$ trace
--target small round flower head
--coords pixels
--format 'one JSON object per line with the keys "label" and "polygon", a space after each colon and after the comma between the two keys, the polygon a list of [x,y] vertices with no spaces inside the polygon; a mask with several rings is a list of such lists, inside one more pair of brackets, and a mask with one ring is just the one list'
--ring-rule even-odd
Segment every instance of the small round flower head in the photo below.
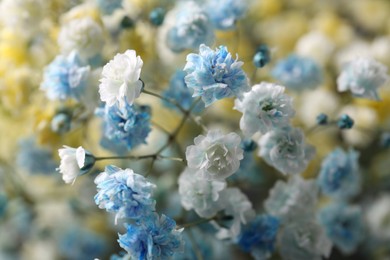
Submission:
{"label": "small round flower head", "polygon": [[164,8],[158,7],[151,11],[149,15],[149,19],[152,24],[156,26],[159,26],[163,23],[165,15],[166,12]]}
{"label": "small round flower head", "polygon": [[68,54],[75,49],[84,60],[88,60],[99,54],[101,51],[104,43],[103,32],[100,26],[92,19],[88,17],[77,19],[72,20],[63,26],[59,34],[58,40],[58,44],[63,54]]}
{"label": "small round flower head", "polygon": [[174,254],[183,250],[184,244],[182,236],[182,229],[177,229],[176,222],[172,219],[164,215],[158,216],[156,212],[151,214],[141,219],[135,224],[126,226],[127,232],[119,237],[118,241],[120,246],[126,250],[131,257],[131,259],[170,259]]}
{"label": "small round flower head", "polygon": [[60,134],[64,134],[70,131],[71,127],[71,121],[72,119],[70,113],[60,112],[54,116],[51,121],[51,130],[56,133]]}
{"label": "small round flower head", "polygon": [[337,122],[337,126],[341,129],[350,129],[352,128],[354,124],[354,120],[349,116],[346,114],[342,114],[344,115],[341,115]]}
{"label": "small round flower head", "polygon": [[95,157],[90,153],[80,146],[77,149],[66,146],[63,148],[59,149],[58,152],[61,159],[60,166],[57,170],[62,174],[62,177],[65,183],[73,183],[79,175],[86,174],[93,166],[95,162]]}
{"label": "small round flower head", "polygon": [[72,98],[79,100],[84,91],[87,84],[88,79],[90,72],[90,67],[84,65],[81,61],[77,52],[71,52],[68,56],[59,55],[45,68],[42,82],[40,88],[45,91],[48,99],[53,100],[64,100]]}
{"label": "small round flower head", "polygon": [[243,227],[243,229],[238,237],[237,236],[236,242],[244,252],[250,252],[255,259],[265,259],[269,258],[274,250],[275,246],[276,238],[279,228],[280,223],[279,219],[273,216],[269,215],[257,215],[256,218]]}
{"label": "small round flower head", "polygon": [[259,151],[259,156],[263,158],[266,162],[284,174],[299,174],[305,170],[309,162],[315,156],[315,148],[305,143],[303,132],[300,129],[291,127],[286,127],[284,128],[276,129],[263,135],[258,142],[260,150]]}
{"label": "small round flower head", "polygon": [[205,9],[207,13],[215,28],[222,30],[227,30],[234,29],[237,21],[244,16],[248,8],[248,1],[242,0],[208,0],[205,4]]}
{"label": "small round flower head", "polygon": [[264,82],[254,85],[250,91],[245,93],[242,100],[236,99],[234,108],[243,113],[240,122],[240,127],[244,134],[250,137],[259,132],[263,134],[275,128],[284,127],[289,125],[290,118],[294,116],[295,112],[292,105],[292,99],[284,93],[285,88],[281,86],[271,83]]}
{"label": "small round flower head", "polygon": [[296,91],[301,91],[307,89],[313,89],[317,87],[321,84],[322,80],[322,73],[320,68],[312,59],[295,55],[290,55],[285,59],[279,62],[272,71],[272,76],[279,81],[289,89]]}
{"label": "small round flower head", "polygon": [[114,106],[118,101],[120,106],[124,106],[126,100],[129,104],[133,104],[134,100],[140,95],[143,85],[141,81],[139,80],[143,62],[140,56],[136,56],[136,52],[133,50],[128,50],[124,53],[119,53],[114,56],[114,58],[103,67],[102,78],[100,81],[99,90],[101,100],[107,103],[108,106]]}
{"label": "small round flower head", "polygon": [[357,206],[350,206],[343,203],[336,203],[328,206],[322,209],[319,214],[319,220],[321,224],[324,228],[327,235],[332,241],[335,245],[338,248],[345,254],[349,254],[353,253],[356,249],[358,245],[363,239],[364,235],[363,230],[363,221],[361,208]]}
{"label": "small round flower head", "polygon": [[267,45],[261,45],[257,50],[253,58],[253,62],[254,64],[257,68],[261,68],[263,67],[270,62],[271,58],[270,50],[269,49]]}
{"label": "small round flower head", "polygon": [[243,151],[240,147],[241,139],[237,134],[233,132],[225,135],[219,130],[209,130],[206,136],[200,135],[194,139],[195,145],[188,146],[186,150],[186,157],[189,168],[195,169],[205,178],[211,180],[223,180],[236,172],[239,168],[240,162],[243,158]]}
{"label": "small round flower head", "polygon": [[96,177],[95,182],[98,192],[94,198],[97,205],[102,209],[106,209],[107,211],[116,213],[115,220],[119,218],[126,218],[137,219],[142,218],[151,213],[150,212],[155,210],[155,201],[152,197],[153,190],[156,186],[148,181],[143,176],[133,172],[131,169],[122,169],[112,165],[106,166],[105,171],[101,173]]}
{"label": "small round flower head", "polygon": [[328,122],[328,115],[327,115],[323,113],[322,113],[318,115],[317,114],[316,121],[318,125],[326,125]]}
{"label": "small round flower head", "polygon": [[383,85],[388,81],[389,77],[387,74],[387,67],[371,58],[359,58],[354,60],[347,64],[347,65],[337,79],[338,91],[342,92],[350,90],[354,96],[376,100],[379,100],[377,89]]}
{"label": "small round flower head", "polygon": [[224,181],[207,180],[203,178],[196,173],[196,170],[190,168],[186,168],[180,176],[178,180],[180,197],[182,206],[187,210],[195,209],[194,210],[200,217],[207,218],[213,217],[218,211],[222,209],[221,205],[218,201],[219,197],[219,193],[226,187],[226,182]]}
{"label": "small round flower head", "polygon": [[291,220],[308,217],[314,215],[316,205],[318,198],[318,188],[313,180],[306,180],[299,176],[293,176],[286,182],[279,180],[270,191],[268,197],[264,203],[264,207],[267,213],[283,220]]}
{"label": "small round flower head", "polygon": [[174,17],[175,23],[174,21],[173,26],[168,29],[165,40],[168,47],[174,52],[178,53],[188,49],[197,49],[200,44],[211,44],[214,39],[214,32],[213,27],[207,15],[197,3],[193,1],[186,1],[178,4],[178,6],[173,9],[171,13]]}
{"label": "small round flower head", "polygon": [[97,5],[102,13],[106,15],[110,15],[116,10],[122,8],[122,1],[124,0],[96,0]]}
{"label": "small round flower head", "polygon": [[350,198],[358,193],[360,189],[360,177],[358,161],[359,154],[351,148],[348,152],[344,152],[342,149],[338,148],[332,152],[323,160],[317,182],[323,193],[329,196],[336,198],[346,199]]}
{"label": "small round flower head", "polygon": [[311,260],[319,260],[323,259],[322,257],[328,258],[331,252],[332,243],[326,235],[322,227],[318,223],[311,219],[300,219],[300,220],[289,222],[280,229],[278,236],[278,244],[279,252],[282,258],[288,260],[304,259]]}
{"label": "small round flower head", "polygon": [[234,97],[242,98],[243,93],[250,89],[247,77],[245,73],[242,69],[243,62],[235,60],[232,57],[225,46],[221,46],[214,51],[202,43],[199,48],[199,54],[190,53],[187,57],[187,63],[184,68],[184,70],[187,74],[185,81],[188,87],[194,90],[193,96],[196,97],[200,96],[207,107],[214,102],[221,99],[236,96]]}
{"label": "small round flower head", "polygon": [[102,116],[104,121],[103,122],[104,136],[101,143],[103,147],[118,153],[125,153],[128,151],[141,144],[145,144],[148,136],[151,130],[150,125],[150,107],[146,106],[130,105],[125,101],[122,107],[116,106],[118,105],[110,106],[106,105],[104,109],[98,110],[97,114]]}

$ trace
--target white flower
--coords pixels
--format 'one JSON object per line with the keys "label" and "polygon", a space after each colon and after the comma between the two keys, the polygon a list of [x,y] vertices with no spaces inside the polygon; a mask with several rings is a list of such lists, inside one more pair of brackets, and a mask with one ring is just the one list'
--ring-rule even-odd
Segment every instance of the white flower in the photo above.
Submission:
{"label": "white flower", "polygon": [[194,139],[195,145],[188,146],[186,150],[186,158],[188,163],[188,167],[194,169],[198,169],[200,174],[206,179],[219,180],[223,180],[236,172],[239,168],[240,162],[243,158],[243,151],[240,147],[241,138],[237,134],[233,132],[224,136],[220,130],[210,130],[207,134],[207,136],[200,135]]}
{"label": "white flower", "polygon": [[66,146],[62,148],[58,150],[61,160],[60,167],[56,169],[63,175],[62,177],[65,183],[69,184],[70,183],[74,183],[75,179],[80,175],[87,173],[92,167],[94,165],[95,159],[90,153],[80,146],[77,149]]}
{"label": "white flower", "polygon": [[101,52],[104,42],[103,36],[103,32],[101,28],[92,18],[86,17],[87,18],[76,19],[72,20],[63,26],[59,34],[58,41],[59,46],[63,54],[68,54],[73,51],[77,51],[82,58],[86,60],[92,58]]}
{"label": "white flower", "polygon": [[240,127],[244,134],[249,137],[253,135],[257,132],[265,133],[275,128],[287,126],[289,123],[290,118],[294,116],[295,112],[292,106],[292,99],[284,93],[285,88],[281,86],[271,83],[263,82],[253,86],[249,92],[245,93],[242,101],[238,99],[235,100],[235,109],[243,113],[240,122]]}
{"label": "white flower", "polygon": [[387,74],[387,67],[371,58],[358,58],[349,63],[339,76],[337,80],[338,91],[343,92],[349,90],[356,96],[375,100],[379,100],[377,89],[383,85],[389,78]]}
{"label": "white flower", "polygon": [[142,88],[142,83],[139,79],[143,62],[140,56],[136,56],[136,52],[133,50],[128,50],[124,53],[115,55],[113,59],[103,67],[102,78],[100,81],[99,90],[101,100],[107,103],[108,106],[113,106],[118,100],[120,106],[124,106],[125,98],[129,104],[133,104],[134,100],[140,95]]}
{"label": "white flower", "polygon": [[326,64],[331,57],[331,55],[335,48],[335,45],[330,38],[323,33],[319,31],[311,31],[300,38],[296,45],[295,49],[297,54],[306,57],[312,58],[317,62],[322,65]]}
{"label": "white flower", "polygon": [[390,238],[390,194],[382,194],[366,211],[366,217],[369,229],[373,234],[376,238],[382,239],[389,240]]}
{"label": "white flower", "polygon": [[194,210],[200,217],[207,218],[213,217],[221,208],[222,205],[218,202],[219,197],[219,193],[226,187],[226,181],[221,181],[207,180],[199,176],[194,169],[186,168],[180,176],[178,180],[179,188],[179,192],[182,206],[187,210],[195,209]]}

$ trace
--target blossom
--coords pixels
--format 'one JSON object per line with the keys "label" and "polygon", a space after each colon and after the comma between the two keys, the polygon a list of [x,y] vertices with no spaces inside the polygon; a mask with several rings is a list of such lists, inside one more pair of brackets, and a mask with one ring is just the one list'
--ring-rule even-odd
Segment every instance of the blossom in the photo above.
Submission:
{"label": "blossom", "polygon": [[199,54],[190,53],[187,57],[187,62],[184,68],[184,70],[187,74],[185,81],[188,87],[194,90],[193,96],[196,97],[201,96],[206,106],[208,106],[217,100],[234,96],[241,98],[244,92],[249,91],[249,86],[247,77],[245,73],[242,69],[243,62],[232,59],[232,57],[225,46],[221,46],[214,51],[202,43],[199,48]]}
{"label": "blossom", "polygon": [[150,106],[129,105],[126,100],[121,108],[117,105],[111,106],[106,105],[104,109],[97,110],[97,114],[103,117],[103,127],[104,135],[101,142],[102,146],[117,153],[124,153],[141,144],[146,143],[146,139],[151,131],[150,122]]}
{"label": "blossom", "polygon": [[263,67],[270,62],[271,58],[270,50],[269,49],[267,45],[260,45],[257,49],[255,54],[253,57],[253,63],[257,68],[261,68]]}
{"label": "blossom", "polygon": [[164,215],[158,216],[156,212],[150,215],[141,219],[135,224],[126,226],[127,232],[119,237],[118,241],[120,246],[126,250],[130,255],[132,259],[167,259],[173,256],[177,252],[181,252],[184,245],[182,237],[182,229],[176,229],[176,224],[174,220]]}
{"label": "blossom", "polygon": [[138,56],[134,50],[128,50],[125,52],[116,54],[113,59],[106,64],[103,68],[102,75],[102,79],[100,80],[99,91],[101,100],[107,103],[108,106],[113,106],[118,101],[121,107],[125,105],[125,99],[129,104],[133,104],[134,100],[140,95],[143,85],[139,79],[143,63],[142,59]]}
{"label": "blossom", "polygon": [[345,153],[342,149],[338,148],[332,152],[324,159],[322,163],[320,172],[317,179],[317,182],[323,193],[332,197],[346,199],[350,198],[358,193],[360,189],[360,177],[358,161],[359,153],[352,149]]}
{"label": "blossom", "polygon": [[205,9],[207,13],[215,28],[222,30],[234,29],[237,21],[245,15],[248,8],[248,2],[241,0],[208,0],[205,4]]}
{"label": "blossom", "polygon": [[265,259],[269,257],[274,250],[275,246],[276,238],[277,233],[279,229],[280,223],[279,219],[273,216],[269,215],[259,215],[250,222],[244,226],[239,236],[237,237],[236,242],[240,247],[240,248],[246,252],[250,252],[255,259]]}
{"label": "blossom", "polygon": [[157,187],[142,176],[129,169],[122,169],[112,165],[110,165],[105,167],[105,171],[101,173],[96,177],[95,182],[98,192],[94,198],[96,203],[101,209],[105,209],[109,212],[115,212],[116,214],[115,219],[122,218],[128,218],[137,219],[145,216],[151,213],[155,208],[155,201],[152,197],[153,188]]}
{"label": "blossom", "polygon": [[158,8],[154,8],[149,14],[149,19],[152,24],[156,26],[160,26],[163,22],[165,17],[165,13],[166,13],[165,9],[160,7],[156,7]]}
{"label": "blossom", "polygon": [[200,135],[194,139],[194,145],[188,146],[186,150],[186,158],[188,163],[188,167],[190,168],[199,170],[199,173],[207,179],[216,180],[223,180],[236,172],[239,168],[240,162],[243,158],[243,151],[240,147],[241,138],[234,132],[224,135],[221,131],[216,129],[216,130],[209,130],[206,136]]}
{"label": "blossom", "polygon": [[305,170],[309,162],[315,156],[315,148],[305,143],[303,132],[300,129],[291,127],[286,127],[284,128],[276,129],[263,135],[258,142],[260,149],[258,155],[264,159],[269,164],[284,174],[298,174]]}
{"label": "blossom", "polygon": [[354,206],[346,205],[343,203],[334,203],[322,209],[319,214],[319,220],[325,230],[328,237],[332,240],[336,247],[340,249],[344,254],[349,254],[355,251],[358,245],[363,239],[363,223],[362,212],[359,206]]}
{"label": "blossom", "polygon": [[294,116],[295,112],[292,106],[292,99],[284,93],[285,88],[281,86],[271,83],[263,82],[253,86],[249,92],[244,93],[243,100],[235,99],[235,109],[243,113],[240,122],[240,128],[246,136],[253,136],[256,132],[265,133],[275,128],[284,127],[289,125],[289,120]]}
{"label": "blossom", "polygon": [[60,172],[65,183],[73,183],[79,175],[86,174],[93,166],[95,162],[95,157],[91,153],[87,151],[81,146],[76,149],[68,146],[63,146],[63,148],[59,149],[58,152],[61,159],[60,166],[56,170]]}
{"label": "blossom", "polygon": [[290,55],[285,59],[276,64],[276,65],[272,71],[272,76],[279,81],[289,89],[296,91],[300,91],[306,89],[313,89],[317,87],[321,84],[322,80],[322,73],[319,66],[310,58],[302,57],[295,55]]}
{"label": "blossom", "polygon": [[46,96],[51,100],[64,100],[69,98],[73,98],[79,100],[85,89],[89,75],[90,71],[90,67],[83,64],[77,52],[72,52],[68,55],[59,55],[45,68],[42,82],[40,88],[46,92]]}
{"label": "blossom", "polygon": [[387,74],[387,67],[373,59],[369,58],[357,58],[346,65],[342,72],[339,76],[337,80],[338,91],[342,92],[350,90],[354,96],[376,100],[379,100],[377,89],[383,85],[388,81],[389,77]]}
{"label": "blossom", "polygon": [[187,210],[195,209],[194,210],[200,217],[207,218],[213,217],[221,209],[221,205],[218,201],[219,197],[219,193],[226,187],[226,181],[207,180],[199,176],[194,169],[186,168],[181,174],[178,180],[180,197],[182,206]]}
{"label": "blossom", "polygon": [[274,187],[270,190],[268,198],[264,201],[264,207],[267,213],[283,220],[293,220],[315,215],[314,214],[318,198],[318,188],[313,180],[306,180],[298,176],[293,176],[286,182],[280,180],[275,183]]}

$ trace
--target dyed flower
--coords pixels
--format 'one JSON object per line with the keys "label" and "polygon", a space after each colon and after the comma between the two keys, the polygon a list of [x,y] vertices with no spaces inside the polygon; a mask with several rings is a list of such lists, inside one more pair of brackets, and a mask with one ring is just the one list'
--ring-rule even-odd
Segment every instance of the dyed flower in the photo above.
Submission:
{"label": "dyed flower", "polygon": [[304,218],[307,218],[314,215],[318,198],[318,188],[313,180],[306,180],[298,176],[293,176],[286,182],[279,180],[270,191],[268,197],[264,203],[264,207],[267,213],[283,220],[292,220]]}
{"label": "dyed flower", "polygon": [[285,127],[287,128],[276,129],[263,135],[258,142],[260,149],[258,155],[264,159],[269,164],[284,174],[298,174],[305,170],[309,162],[315,156],[315,148],[305,143],[303,132],[299,128]]}
{"label": "dyed flower", "polygon": [[63,146],[65,147],[58,150],[60,158],[61,158],[60,167],[55,170],[60,172],[65,183],[74,183],[77,177],[86,173],[91,170],[95,162],[95,157],[89,152],[85,150],[81,146],[76,149],[67,146]]}
{"label": "dyed flower", "polygon": [[316,119],[317,125],[324,125],[328,124],[328,115],[327,115],[323,113],[319,113],[321,114],[317,115]]}
{"label": "dyed flower", "polygon": [[60,134],[64,134],[70,131],[71,127],[71,123],[72,117],[71,113],[63,112],[59,112],[52,118],[51,123],[51,130],[56,133]]}
{"label": "dyed flower", "polygon": [[224,181],[207,180],[201,177],[197,174],[196,170],[190,168],[186,168],[180,176],[178,180],[180,197],[182,206],[187,210],[195,209],[194,210],[200,217],[207,218],[213,217],[218,211],[222,209],[221,205],[218,201],[219,197],[219,193],[226,187],[226,182]]}
{"label": "dyed flower", "polygon": [[110,15],[116,10],[121,8],[122,6],[122,1],[124,0],[96,0],[96,2],[99,8],[103,14]]}
{"label": "dyed flower", "polygon": [[340,249],[344,254],[349,254],[353,253],[359,244],[363,239],[363,223],[362,212],[359,206],[350,206],[343,203],[338,203],[336,204],[332,204],[322,209],[319,214],[319,220],[324,228],[328,237],[332,240],[336,247]]}
{"label": "dyed flower", "polygon": [[125,101],[123,107],[118,107],[117,105],[111,106],[106,105],[104,109],[97,110],[97,114],[103,117],[103,126],[104,136],[101,142],[102,146],[110,150],[119,154],[121,153],[125,153],[138,145],[146,143],[146,139],[151,131],[150,124],[150,107],[146,106],[130,105]]}
{"label": "dyed flower", "polygon": [[58,55],[54,60],[54,61],[47,66],[44,71],[43,80],[41,84],[40,88],[45,91],[48,99],[53,100],[64,100],[69,98],[73,98],[79,100],[85,89],[89,75],[90,71],[90,67],[83,64],[80,59],[77,52],[72,52],[66,56],[62,55]]}
{"label": "dyed flower", "polygon": [[389,77],[387,74],[387,67],[373,59],[367,58],[359,58],[355,60],[347,64],[347,65],[337,79],[338,91],[343,92],[349,90],[353,93],[352,94],[358,97],[366,98],[375,100],[379,100],[377,89],[383,85],[388,81]]}
{"label": "dyed flower", "polygon": [[358,161],[359,153],[352,149],[345,153],[342,149],[338,148],[332,152],[323,160],[317,182],[323,193],[329,196],[336,198],[346,199],[350,198],[358,193],[360,189],[361,179],[360,177]]}
{"label": "dyed flower", "polygon": [[257,49],[255,54],[253,58],[253,62],[254,64],[257,68],[261,68],[263,67],[270,62],[271,58],[270,50],[269,49],[267,45],[260,45]]}
{"label": "dyed flower", "polygon": [[256,218],[243,227],[243,229],[238,237],[237,236],[236,242],[244,252],[250,252],[255,259],[266,259],[270,257],[275,248],[276,236],[278,232],[280,223],[279,219],[270,215],[257,215]]}
{"label": "dyed flower", "polygon": [[152,24],[156,26],[159,26],[163,23],[165,15],[166,12],[164,8],[158,7],[151,11],[149,15],[149,19]]}
{"label": "dyed flower", "polygon": [[207,106],[220,99],[235,96],[242,99],[243,93],[250,89],[247,77],[245,73],[242,69],[243,62],[232,59],[232,57],[225,46],[220,46],[215,52],[202,43],[199,48],[199,54],[190,53],[187,57],[187,63],[184,68],[184,70],[187,74],[185,81],[188,87],[194,90],[193,96],[196,97],[201,96],[206,106]]}
{"label": "dyed flower", "polygon": [[133,104],[134,100],[140,95],[143,85],[139,79],[143,62],[139,56],[136,56],[136,52],[133,50],[128,50],[122,54],[116,54],[112,60],[103,67],[102,78],[100,81],[99,90],[101,100],[107,103],[108,106],[113,106],[118,101],[120,106],[123,107],[126,100],[129,104]]}
{"label": "dyed flower", "polygon": [[207,134],[207,136],[200,135],[194,139],[195,145],[188,146],[186,150],[186,157],[189,168],[199,170],[199,173],[205,178],[211,180],[223,180],[236,172],[239,168],[240,162],[243,158],[243,151],[240,147],[241,138],[237,134],[233,132],[224,136],[220,130],[210,130]]}
{"label": "dyed flower", "polygon": [[156,186],[148,181],[143,176],[133,172],[131,169],[122,169],[112,165],[106,166],[105,171],[101,173],[96,177],[95,182],[98,192],[94,198],[97,205],[102,209],[106,209],[107,211],[116,213],[115,220],[119,218],[126,218],[137,219],[145,217],[155,210],[155,201],[152,197],[153,190]]}
{"label": "dyed flower", "polygon": [[317,87],[321,84],[322,80],[322,73],[320,68],[314,61],[309,58],[302,57],[295,55],[290,55],[285,59],[281,61],[276,65],[272,71],[272,76],[279,81],[289,89],[296,91],[301,91],[305,89],[313,89]]}
{"label": "dyed flower", "polygon": [[207,13],[215,28],[222,30],[234,29],[237,21],[244,16],[248,8],[248,2],[241,0],[208,0],[205,5],[205,9]]}
{"label": "dyed flower", "polygon": [[352,128],[354,124],[354,120],[348,115],[346,114],[344,114],[340,116],[337,122],[337,126],[341,129],[350,129]]}
{"label": "dyed flower", "polygon": [[172,257],[177,252],[181,252],[184,245],[181,233],[183,229],[176,229],[176,224],[174,220],[164,215],[160,217],[155,213],[153,213],[148,216],[139,220],[135,225],[127,225],[127,232],[123,235],[119,235],[118,241],[120,246],[126,250],[130,255],[132,259],[167,259]]}
{"label": "dyed flower", "polygon": [[292,99],[284,93],[285,88],[281,86],[265,82],[253,86],[249,92],[244,93],[244,96],[242,100],[236,99],[234,108],[243,113],[240,122],[240,128],[246,136],[253,136],[256,132],[265,133],[275,128],[284,127],[289,125],[290,118],[294,116],[295,112],[292,106]]}

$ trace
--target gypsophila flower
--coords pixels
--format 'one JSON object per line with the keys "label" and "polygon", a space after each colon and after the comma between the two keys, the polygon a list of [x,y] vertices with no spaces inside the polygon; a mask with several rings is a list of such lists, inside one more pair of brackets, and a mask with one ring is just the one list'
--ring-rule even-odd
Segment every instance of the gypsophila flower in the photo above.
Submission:
{"label": "gypsophila flower", "polygon": [[377,89],[383,85],[388,81],[389,77],[387,74],[387,67],[373,59],[369,58],[358,58],[348,63],[342,72],[339,76],[337,80],[338,91],[342,92],[350,90],[354,96],[376,100],[379,100]]}
{"label": "gypsophila flower", "polygon": [[318,115],[317,114],[316,121],[318,125],[326,125],[328,122],[328,116],[326,114],[322,113]]}
{"label": "gypsophila flower", "polygon": [[284,127],[289,125],[290,118],[292,118],[295,114],[292,104],[292,99],[284,93],[285,88],[281,86],[271,83],[263,82],[253,86],[249,92],[244,93],[243,100],[235,99],[235,109],[243,113],[240,122],[240,128],[246,136],[253,136],[256,132],[265,133],[275,128]]}
{"label": "gypsophila flower", "polygon": [[120,218],[126,218],[137,219],[145,217],[155,210],[155,201],[152,197],[153,188],[157,187],[142,176],[129,169],[122,169],[112,165],[110,165],[105,167],[105,171],[101,173],[96,177],[95,182],[98,191],[94,198],[96,203],[101,209],[105,209],[109,212],[114,212],[116,221]]}
{"label": "gypsophila flower", "polygon": [[314,180],[306,180],[299,176],[293,176],[286,182],[280,180],[275,183],[274,187],[270,190],[268,198],[264,201],[264,208],[268,214],[278,217],[284,221],[302,218],[307,218],[314,215],[318,198],[318,188]]}
{"label": "gypsophila flower", "polygon": [[43,78],[40,88],[45,91],[48,99],[53,100],[64,100],[69,98],[73,98],[79,100],[85,89],[90,71],[90,67],[86,65],[81,61],[77,52],[73,51],[68,56],[59,55],[45,68]]}
{"label": "gypsophila flower", "polygon": [[390,215],[390,193],[383,193],[376,200],[371,203],[367,209],[363,211],[366,216],[366,221],[369,228],[374,238],[378,238],[385,241],[390,241],[390,221],[389,223]]}
{"label": "gypsophila flower", "polygon": [[188,146],[186,150],[186,158],[188,163],[188,167],[194,169],[199,170],[198,174],[200,174],[205,178],[211,180],[223,180],[236,172],[239,168],[240,162],[243,158],[243,150],[240,148],[241,138],[234,132],[224,135],[221,131],[216,129],[216,130],[209,130],[206,136],[200,135],[194,139],[194,145]]}
{"label": "gypsophila flower", "polygon": [[63,146],[64,148],[59,149],[58,152],[61,159],[60,166],[56,170],[60,172],[65,183],[74,183],[77,177],[86,173],[91,170],[95,162],[95,157],[91,153],[87,151],[81,146],[76,149],[67,146]]}
{"label": "gypsophila flower", "polygon": [[148,216],[143,218],[136,222],[136,224],[126,226],[127,232],[123,235],[119,235],[118,241],[120,246],[126,250],[130,255],[132,259],[168,259],[173,256],[177,252],[181,252],[184,245],[182,237],[182,229],[176,229],[176,222],[172,219],[164,215],[160,217],[155,213],[153,213]]}
{"label": "gypsophila flower", "polygon": [[270,50],[269,50],[268,46],[263,44],[258,47],[254,56],[253,57],[253,63],[257,68],[261,68],[263,67],[270,62],[271,58]]}
{"label": "gypsophila flower", "polygon": [[295,55],[290,55],[285,59],[277,63],[272,72],[272,76],[280,82],[289,89],[296,91],[301,91],[307,89],[313,89],[319,86],[322,82],[322,73],[320,68],[312,59]]}
{"label": "gypsophila flower", "polygon": [[149,19],[152,24],[156,26],[159,26],[163,23],[165,15],[166,12],[164,8],[158,7],[151,11],[149,15]]}
{"label": "gypsophila flower", "polygon": [[286,127],[284,128],[276,129],[263,135],[258,142],[260,150],[258,155],[264,159],[269,164],[284,174],[298,174],[305,170],[309,162],[315,156],[315,148],[305,143],[303,132],[300,129],[291,127]]}
{"label": "gypsophila flower", "polygon": [[334,203],[323,208],[319,213],[319,220],[325,230],[327,235],[332,241],[335,245],[338,248],[345,254],[349,254],[353,253],[359,244],[363,239],[363,221],[361,208],[357,206],[353,206],[347,205],[343,203]]}
{"label": "gypsophila flower", "polygon": [[104,135],[102,139],[101,144],[103,147],[119,154],[124,153],[141,144],[145,144],[148,136],[151,130],[150,123],[150,106],[129,105],[125,100],[123,107],[118,107],[117,105],[111,106],[106,105],[104,109],[98,109],[96,113],[103,118],[103,127]]}
{"label": "gypsophila flower", "polygon": [[255,219],[250,222],[241,229],[243,229],[240,234],[237,238],[235,242],[239,245],[242,250],[246,252],[250,252],[255,259],[266,259],[270,257],[275,248],[276,238],[280,223],[279,219],[273,216],[269,215],[258,215]]}
{"label": "gypsophila flower", "polygon": [[243,93],[250,89],[247,77],[245,73],[242,69],[243,62],[233,59],[225,46],[221,46],[214,51],[202,43],[199,48],[199,54],[190,53],[187,57],[187,62],[183,70],[187,73],[185,80],[187,87],[194,89],[193,97],[201,96],[206,106],[208,106],[214,102],[221,99],[236,96],[234,97],[242,98]]}
{"label": "gypsophila flower", "polygon": [[109,15],[113,13],[116,10],[122,7],[122,1],[124,0],[96,0],[96,2],[99,8],[103,14]]}
{"label": "gypsophila flower", "polygon": [[343,114],[338,118],[337,125],[340,129],[350,129],[352,128],[354,124],[354,120],[348,115],[347,114]]}
{"label": "gypsophila flower", "polygon": [[121,107],[124,106],[126,100],[129,104],[133,104],[134,100],[140,95],[143,85],[141,81],[139,80],[143,62],[140,56],[136,56],[136,52],[133,50],[128,50],[124,53],[119,53],[114,56],[114,58],[103,67],[102,78],[100,81],[99,90],[101,100],[107,103],[108,106],[113,106],[117,101]]}
{"label": "gypsophila flower", "polygon": [[187,210],[195,209],[194,210],[200,217],[207,218],[213,217],[221,208],[222,205],[218,202],[219,197],[219,193],[226,187],[226,182],[224,181],[207,180],[203,178],[196,173],[196,170],[190,168],[186,168],[180,176],[178,180],[180,197],[182,206]]}
{"label": "gypsophila flower", "polygon": [[350,198],[358,193],[360,189],[361,180],[360,175],[358,161],[359,153],[352,149],[345,153],[342,149],[338,148],[332,152],[324,159],[322,163],[320,172],[317,179],[317,182],[323,193],[329,196],[336,198],[346,199]]}
{"label": "gypsophila flower", "polygon": [[222,30],[227,30],[234,29],[237,21],[244,16],[248,8],[248,1],[242,0],[208,0],[205,4],[205,9],[207,13],[215,28]]}

